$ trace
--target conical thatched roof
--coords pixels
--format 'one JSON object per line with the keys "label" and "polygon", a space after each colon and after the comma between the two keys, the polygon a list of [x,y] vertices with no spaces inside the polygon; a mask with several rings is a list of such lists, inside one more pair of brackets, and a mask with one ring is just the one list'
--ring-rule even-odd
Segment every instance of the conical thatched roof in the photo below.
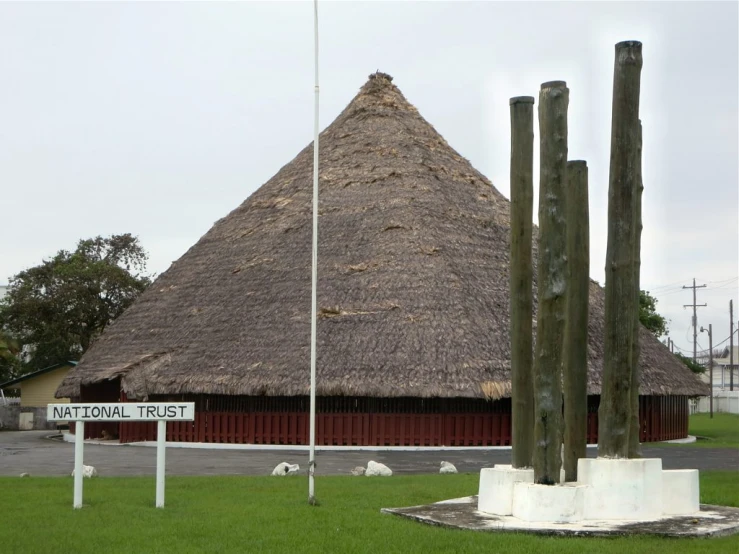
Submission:
{"label": "conical thatched roof", "polygon": [[[320,184],[317,395],[456,397],[500,398],[510,393],[509,300],[509,202],[488,181],[451,147],[402,95],[386,74],[373,74],[352,102],[321,135]],[[218,222],[184,255],[160,276],[90,349],[57,391],[60,396],[78,396],[80,386],[120,376],[125,391],[139,399],[152,394],[187,393],[263,395],[304,395],[309,393],[309,376],[312,149],[310,145],[234,211]],[[642,394],[705,394],[705,387],[646,330],[641,332]],[[602,366],[603,292],[595,283],[591,284],[590,393],[599,393]]]}

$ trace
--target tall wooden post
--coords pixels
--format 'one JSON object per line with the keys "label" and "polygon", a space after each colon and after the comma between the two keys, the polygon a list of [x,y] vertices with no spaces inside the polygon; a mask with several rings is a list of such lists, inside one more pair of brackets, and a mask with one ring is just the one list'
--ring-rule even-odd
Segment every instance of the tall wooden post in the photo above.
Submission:
{"label": "tall wooden post", "polygon": [[633,244],[634,250],[634,285],[636,296],[633,323],[631,389],[631,407],[629,437],[628,458],[641,458],[640,440],[641,432],[639,412],[639,386],[641,378],[641,372],[639,364],[640,354],[640,332],[641,324],[639,318],[640,279],[640,268],[641,264],[640,255],[640,245],[642,229],[642,196],[643,192],[642,167],[642,128],[641,121],[639,121],[638,130],[638,137],[636,155],[636,170],[638,175],[635,183],[636,187],[634,198],[634,215],[635,219]]}
{"label": "tall wooden post", "polygon": [[561,465],[562,426],[562,352],[567,281],[566,230],[566,202],[565,187],[567,156],[567,116],[569,92],[565,82],[555,81],[542,84],[539,99],[540,159],[540,175],[538,255],[538,296],[537,335],[534,364],[535,402],[535,425],[534,480],[540,484],[554,484],[559,482]]}
{"label": "tall wooden post", "polygon": [[733,337],[734,333],[733,312],[733,300],[730,300],[729,304],[730,318],[730,346],[729,350],[730,354],[730,391],[734,391],[734,346]]}
{"label": "tall wooden post", "polygon": [[578,459],[586,457],[587,429],[587,361],[589,282],[589,221],[588,198],[588,169],[585,161],[569,161],[567,165],[567,201],[566,206],[568,274],[563,365],[564,401],[564,453],[563,462],[566,482],[577,482],[577,467]]}
{"label": "tall wooden post", "polygon": [[510,98],[511,138],[511,160],[510,173],[511,207],[510,286],[512,402],[512,464],[514,468],[532,468],[534,443],[534,404],[532,354],[532,323],[533,317],[532,282],[533,168],[533,96]]}
{"label": "tall wooden post", "polygon": [[714,391],[713,368],[713,354],[712,331],[712,324],[709,324],[708,332],[709,340],[709,369],[710,391],[709,402],[710,418],[713,419],[713,403]]}
{"label": "tall wooden post", "polygon": [[638,142],[640,78],[642,64],[642,44],[636,41],[627,41],[616,44],[612,112],[612,124],[608,212],[608,234],[605,273],[605,317],[604,362],[598,429],[599,457],[628,458],[631,405],[632,367],[632,343],[637,294],[634,288],[634,194],[637,189],[636,150]]}

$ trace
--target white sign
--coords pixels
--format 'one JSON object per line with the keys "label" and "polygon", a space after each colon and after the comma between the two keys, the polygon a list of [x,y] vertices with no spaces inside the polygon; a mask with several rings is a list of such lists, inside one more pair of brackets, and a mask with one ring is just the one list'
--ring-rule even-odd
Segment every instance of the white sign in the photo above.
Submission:
{"label": "white sign", "polygon": [[157,509],[164,507],[166,432],[166,421],[195,421],[195,410],[193,402],[173,403],[94,403],[72,404],[48,404],[47,419],[51,421],[75,421],[75,460],[73,508],[82,508],[83,490],[84,425],[86,421],[157,421],[156,505]]}
{"label": "white sign", "polygon": [[195,416],[194,402],[168,403],[125,403],[103,403],[59,404],[49,404],[47,410],[47,420],[52,421],[186,421],[193,421]]}

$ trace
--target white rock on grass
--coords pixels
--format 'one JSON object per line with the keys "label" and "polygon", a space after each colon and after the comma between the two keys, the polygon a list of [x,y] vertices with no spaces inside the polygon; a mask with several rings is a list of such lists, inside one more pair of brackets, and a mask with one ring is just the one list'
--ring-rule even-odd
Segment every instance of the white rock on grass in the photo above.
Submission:
{"label": "white rock on grass", "polygon": [[[82,473],[84,478],[90,478],[94,477],[98,475],[98,473],[95,467],[93,466],[83,465],[82,469]],[[71,474],[73,476],[75,475],[74,469]]]}
{"label": "white rock on grass", "polygon": [[22,478],[30,477],[30,475],[31,474],[23,472],[25,473],[21,473],[20,476]]}
{"label": "white rock on grass", "polygon": [[300,469],[298,464],[290,464],[286,462],[280,462],[274,469],[271,474],[273,476],[279,476],[292,475],[297,473]]}
{"label": "white rock on grass", "polygon": [[439,473],[442,474],[454,474],[458,473],[458,472],[455,466],[451,463],[444,461],[442,461]]}
{"label": "white rock on grass", "polygon": [[356,466],[352,471],[351,469],[351,474],[355,476],[360,476],[365,474],[365,468],[361,466]]}
{"label": "white rock on grass", "polygon": [[369,461],[365,472],[365,476],[392,476],[392,471],[384,464],[372,461]]}

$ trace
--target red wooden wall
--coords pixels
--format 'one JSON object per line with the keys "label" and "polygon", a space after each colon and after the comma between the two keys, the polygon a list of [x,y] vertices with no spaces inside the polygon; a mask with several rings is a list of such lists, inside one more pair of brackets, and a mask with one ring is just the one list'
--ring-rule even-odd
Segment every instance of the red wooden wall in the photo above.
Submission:
{"label": "red wooden wall", "polygon": [[[319,399],[316,419],[317,445],[411,446],[507,446],[511,439],[510,398],[492,402],[475,399],[428,399],[402,398],[390,399],[332,397]],[[235,397],[197,396],[152,398],[152,401],[196,401],[196,418],[194,422],[170,422],[167,426],[167,440],[193,442],[306,445],[309,439],[307,397]],[[688,432],[688,399],[684,396],[641,396],[640,403],[641,442],[652,442],[686,437]],[[85,438],[100,438],[104,429],[124,443],[156,439],[156,422],[88,422],[85,426]],[[83,389],[81,401],[111,402],[127,400],[116,381]],[[593,444],[597,442],[599,397],[591,395],[588,399],[587,442]],[[74,424],[70,422],[70,431],[74,433]]]}
{"label": "red wooden wall", "polygon": [[[497,411],[473,413],[316,413],[316,441],[318,445],[421,446],[510,446],[511,434],[510,412]],[[198,411],[194,422],[168,422],[167,427],[167,440],[193,442],[306,445],[309,439],[309,414],[305,412],[208,412]],[[686,437],[688,430],[688,404],[686,396],[668,397],[640,397],[641,442],[652,442]],[[126,422],[119,425],[120,442],[151,441],[156,439],[156,422]],[[589,400],[587,440],[592,444],[597,442],[598,419],[597,414],[598,398],[592,396]]]}
{"label": "red wooden wall", "polygon": [[[479,414],[396,414],[318,413],[316,417],[316,444],[322,445],[427,446],[510,446],[510,415],[502,413]],[[258,413],[197,412],[195,422],[168,422],[167,427],[167,440],[174,441],[229,443],[306,445],[309,441],[309,414],[282,412]],[[126,422],[120,424],[120,442],[130,442],[156,439],[156,422]]]}

